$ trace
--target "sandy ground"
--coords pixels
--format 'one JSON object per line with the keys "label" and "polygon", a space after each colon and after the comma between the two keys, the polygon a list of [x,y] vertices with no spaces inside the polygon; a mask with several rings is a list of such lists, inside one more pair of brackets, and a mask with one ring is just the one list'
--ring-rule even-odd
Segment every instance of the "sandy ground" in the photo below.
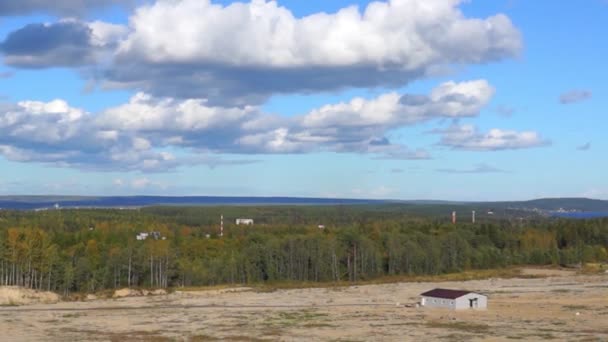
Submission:
{"label": "sandy ground", "polygon": [[[555,340],[574,341],[608,341],[608,274],[586,276],[567,271],[528,270],[526,275],[539,274],[547,278],[527,279],[495,279],[460,282],[422,283],[403,283],[330,288],[283,290],[261,293],[245,288],[230,290],[191,292],[178,292],[163,296],[118,298],[83,302],[65,302],[54,304],[40,304],[16,307],[0,307],[0,340],[5,341],[310,341],[430,341],[438,340],[459,341]],[[456,312],[444,309],[415,308],[419,293],[437,287],[464,289],[481,292],[489,296],[489,310]]]}

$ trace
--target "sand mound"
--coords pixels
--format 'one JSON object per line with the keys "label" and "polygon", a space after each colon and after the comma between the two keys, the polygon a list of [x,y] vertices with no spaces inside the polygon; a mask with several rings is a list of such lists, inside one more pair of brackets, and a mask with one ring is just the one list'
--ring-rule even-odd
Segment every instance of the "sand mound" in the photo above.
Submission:
{"label": "sand mound", "polygon": [[131,297],[136,296],[141,296],[142,292],[141,291],[127,288],[123,288],[115,291],[112,297],[115,298]]}
{"label": "sand mound", "polygon": [[214,296],[226,294],[245,292],[252,292],[254,288],[248,287],[236,287],[232,288],[214,289],[209,289],[203,288],[199,290],[184,290],[186,291],[180,290],[174,292],[177,294],[184,294],[196,296]]}
{"label": "sand mound", "polygon": [[60,299],[59,295],[52,292],[40,291],[14,286],[7,286],[5,287],[0,287],[0,305],[23,305],[41,303],[49,304],[52,303],[57,303]]}
{"label": "sand mound", "polygon": [[114,298],[135,297],[151,295],[166,295],[167,291],[163,289],[151,290],[153,291],[145,290],[140,290],[134,289],[124,288],[115,291],[112,297]]}

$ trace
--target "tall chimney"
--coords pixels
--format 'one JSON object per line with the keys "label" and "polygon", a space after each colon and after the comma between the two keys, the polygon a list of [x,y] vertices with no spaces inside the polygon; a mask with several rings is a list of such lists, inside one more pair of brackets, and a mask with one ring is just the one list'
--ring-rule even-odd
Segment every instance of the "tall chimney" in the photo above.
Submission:
{"label": "tall chimney", "polygon": [[223,237],[223,229],[224,231],[223,227],[224,229],[223,222],[223,215],[221,215],[220,228],[220,237]]}

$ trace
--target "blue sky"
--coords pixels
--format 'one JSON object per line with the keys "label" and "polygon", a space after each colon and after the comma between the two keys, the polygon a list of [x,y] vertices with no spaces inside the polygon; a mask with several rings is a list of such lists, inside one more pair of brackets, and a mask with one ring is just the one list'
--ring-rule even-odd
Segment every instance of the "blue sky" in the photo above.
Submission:
{"label": "blue sky", "polygon": [[608,199],[605,121],[608,48],[603,39],[607,32],[608,3],[601,0],[567,1],[496,1],[390,0],[371,4],[367,1],[256,1],[236,5],[231,1],[181,1],[60,0],[49,6],[26,0],[17,4],[0,4],[0,195],[28,194],[129,195],[137,194],[275,196],[474,200],[501,200],[580,196]]}

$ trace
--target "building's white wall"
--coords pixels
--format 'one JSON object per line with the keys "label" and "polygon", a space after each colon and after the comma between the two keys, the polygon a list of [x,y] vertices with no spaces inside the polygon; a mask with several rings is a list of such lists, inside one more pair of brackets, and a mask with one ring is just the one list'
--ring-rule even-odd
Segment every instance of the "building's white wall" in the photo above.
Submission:
{"label": "building's white wall", "polygon": [[486,296],[474,293],[470,293],[468,294],[463,296],[456,299],[456,304],[455,309],[459,310],[462,309],[470,309],[470,300],[473,299],[477,299],[477,307],[472,308],[475,309],[487,309],[487,298]]}
{"label": "building's white wall", "polygon": [[236,219],[236,224],[239,225],[253,225],[254,223],[253,219]]}
{"label": "building's white wall", "polygon": [[427,307],[446,308],[450,309],[454,309],[455,307],[455,300],[450,299],[446,299],[431,297],[427,297],[423,296],[421,299],[421,305]]}

